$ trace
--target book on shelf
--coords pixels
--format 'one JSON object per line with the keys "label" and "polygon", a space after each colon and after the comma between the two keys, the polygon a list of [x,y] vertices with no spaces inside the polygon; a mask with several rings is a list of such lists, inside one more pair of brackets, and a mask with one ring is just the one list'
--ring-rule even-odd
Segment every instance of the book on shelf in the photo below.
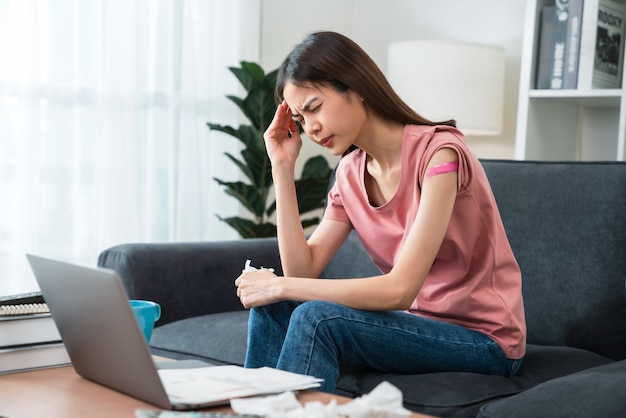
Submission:
{"label": "book on shelf", "polygon": [[579,58],[582,26],[583,10],[584,3],[583,0],[569,0],[568,14],[569,16],[567,30],[565,50],[565,60],[563,86],[564,89],[577,89]]}
{"label": "book on shelf", "polygon": [[[578,82],[576,87],[580,90],[588,90],[594,88],[620,88],[623,63],[624,45],[623,39],[624,33],[624,4],[608,0],[584,0],[579,59]],[[620,45],[615,50],[616,42]]]}
{"label": "book on shelf", "polygon": [[544,6],[541,12],[541,23],[539,27],[539,37],[537,61],[536,74],[536,81],[535,88],[540,89],[547,89],[549,85],[550,62],[551,64],[550,53],[550,44],[552,37],[553,24],[552,15],[554,10],[553,6]]}
{"label": "book on shelf", "polygon": [[0,348],[22,345],[55,342],[61,342],[61,337],[55,323],[41,294],[33,293],[24,294],[0,297]]}
{"label": "book on shelf", "polygon": [[608,0],[599,0],[598,13],[597,30],[595,44],[594,64],[592,82],[592,88],[621,88],[621,78],[624,56],[624,18],[625,16],[623,4]]}
{"label": "book on shelf", "polygon": [[592,88],[592,83],[594,63],[595,46],[598,18],[598,10],[599,0],[584,0],[582,25],[581,30],[581,38],[579,50],[579,61],[577,89],[582,90],[587,90]]}
{"label": "book on shelf", "polygon": [[63,366],[71,364],[69,356],[63,343],[59,342],[54,343],[49,343],[28,345],[5,348],[0,348],[0,374],[12,373],[37,369]]}
{"label": "book on shelf", "polygon": [[543,7],[542,11],[540,32],[539,51],[537,66],[536,89],[562,89],[564,80],[565,54],[569,16],[568,9],[568,2],[563,6],[548,5]]}

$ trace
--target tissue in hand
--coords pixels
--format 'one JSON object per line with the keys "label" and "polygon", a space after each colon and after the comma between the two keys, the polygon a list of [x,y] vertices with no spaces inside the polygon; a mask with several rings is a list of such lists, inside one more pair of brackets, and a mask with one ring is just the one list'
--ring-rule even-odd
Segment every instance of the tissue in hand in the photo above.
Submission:
{"label": "tissue in hand", "polygon": [[[259,270],[259,269],[252,266],[251,264],[251,260],[249,259],[247,259],[245,263],[244,268],[241,273],[255,271]],[[274,272],[274,269],[272,268],[268,268],[269,271]],[[261,266],[260,269],[265,268]]]}

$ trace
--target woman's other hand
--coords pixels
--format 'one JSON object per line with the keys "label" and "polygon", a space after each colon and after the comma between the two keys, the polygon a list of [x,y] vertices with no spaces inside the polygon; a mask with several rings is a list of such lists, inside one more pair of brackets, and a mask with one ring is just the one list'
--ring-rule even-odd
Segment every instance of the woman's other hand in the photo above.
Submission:
{"label": "woman's other hand", "polygon": [[255,271],[243,272],[235,281],[235,285],[237,289],[237,294],[243,306],[248,309],[254,307],[266,305],[280,301],[279,297],[281,286],[281,280],[269,269],[263,268]]}

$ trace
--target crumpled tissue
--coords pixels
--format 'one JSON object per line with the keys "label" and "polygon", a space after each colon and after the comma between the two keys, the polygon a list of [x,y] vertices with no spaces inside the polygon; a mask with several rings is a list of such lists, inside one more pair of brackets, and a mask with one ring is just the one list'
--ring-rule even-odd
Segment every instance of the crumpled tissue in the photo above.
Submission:
{"label": "crumpled tissue", "polygon": [[402,406],[402,392],[390,383],[385,381],[381,383],[369,393],[339,406],[334,399],[325,405],[319,401],[311,401],[301,405],[292,391],[270,396],[233,399],[229,402],[233,411],[240,414],[253,414],[260,415],[266,418],[402,418],[411,416],[411,412]]}
{"label": "crumpled tissue", "polygon": [[[260,268],[256,268],[251,265],[251,260],[247,259],[245,263],[243,270],[242,268],[242,273],[254,271],[256,271],[260,269],[262,269],[265,267],[261,266]],[[272,268],[268,268],[269,271],[273,272],[276,271]]]}

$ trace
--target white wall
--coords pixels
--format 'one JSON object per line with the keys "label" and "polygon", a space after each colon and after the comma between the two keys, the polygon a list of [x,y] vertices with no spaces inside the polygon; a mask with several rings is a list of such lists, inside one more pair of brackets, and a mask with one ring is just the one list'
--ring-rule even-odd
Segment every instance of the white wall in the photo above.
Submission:
{"label": "white wall", "polygon": [[[386,71],[387,45],[394,41],[425,39],[457,40],[503,46],[506,53],[506,66],[503,132],[500,136],[467,138],[469,145],[480,158],[513,158],[522,37],[526,0],[295,0],[261,0],[261,44],[260,63],[268,70],[278,67],[287,53],[310,32],[318,30],[333,30],[349,36],[363,47],[385,72]],[[309,141],[305,141],[302,161],[307,155],[328,154]]]}

